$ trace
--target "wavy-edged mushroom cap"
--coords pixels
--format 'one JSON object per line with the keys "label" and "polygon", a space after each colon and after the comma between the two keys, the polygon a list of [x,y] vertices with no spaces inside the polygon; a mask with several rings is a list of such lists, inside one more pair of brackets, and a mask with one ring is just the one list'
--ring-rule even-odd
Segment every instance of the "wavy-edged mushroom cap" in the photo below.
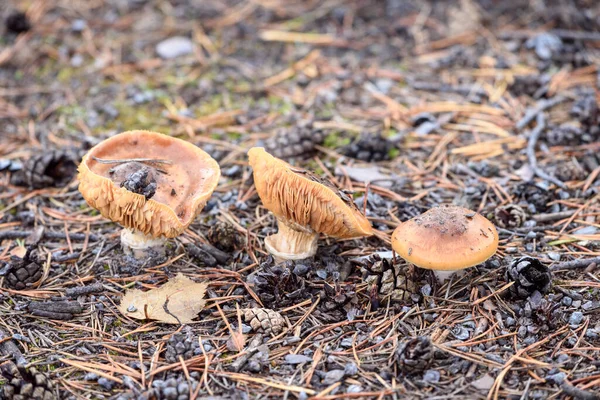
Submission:
{"label": "wavy-edged mushroom cap", "polygon": [[[103,216],[126,227],[153,237],[176,237],[188,226],[202,209],[216,187],[220,177],[220,168],[216,161],[198,147],[186,141],[155,132],[135,130],[121,133],[105,140],[92,148],[83,158],[79,166],[79,189],[88,204],[99,211]],[[143,194],[133,192],[122,186],[127,177],[141,169],[142,167],[156,186],[151,199]],[[143,163],[139,162],[117,162],[132,159],[160,160],[160,162]]]}
{"label": "wavy-edged mushroom cap", "polygon": [[373,235],[373,230],[371,224],[355,205],[350,197],[340,191],[327,181],[319,178],[308,171],[296,168],[283,161],[272,156],[261,147],[254,147],[248,151],[249,162],[253,169],[256,189],[264,205],[268,209],[281,221],[298,230],[305,229],[338,238],[351,238]]}
{"label": "wavy-edged mushroom cap", "polygon": [[498,245],[498,234],[493,224],[484,217],[473,211],[461,207],[449,205],[432,208],[423,214],[401,224],[397,227],[392,236],[392,248],[405,260],[421,268],[442,271],[453,271],[463,269],[480,264],[492,256],[496,252]]}

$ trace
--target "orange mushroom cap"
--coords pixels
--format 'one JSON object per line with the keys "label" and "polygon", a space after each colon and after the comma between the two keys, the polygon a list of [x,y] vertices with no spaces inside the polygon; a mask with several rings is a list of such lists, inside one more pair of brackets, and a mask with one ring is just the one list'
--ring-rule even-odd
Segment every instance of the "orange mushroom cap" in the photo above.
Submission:
{"label": "orange mushroom cap", "polygon": [[397,227],[392,236],[392,248],[405,260],[421,268],[442,271],[459,270],[480,264],[492,256],[496,252],[498,245],[498,234],[493,224],[483,216],[465,208],[450,205],[432,208],[423,214],[401,224]]}
{"label": "orange mushroom cap", "polygon": [[369,221],[357,208],[350,197],[340,191],[330,183],[317,177],[308,171],[294,167],[283,161],[272,156],[261,147],[254,147],[248,151],[249,162],[254,171],[254,182],[258,193],[264,205],[268,209],[281,221],[297,230],[309,230],[314,232],[323,233],[336,238],[350,238],[373,235],[373,229]]}
{"label": "orange mushroom cap", "polygon": [[[154,237],[176,237],[188,226],[202,209],[216,187],[220,177],[220,168],[216,161],[200,148],[186,141],[155,132],[135,130],[121,133],[105,140],[92,148],[83,158],[79,166],[79,190],[89,205],[99,211],[105,217],[124,226]],[[159,159],[166,162],[157,164],[152,173],[157,185],[156,193],[149,200],[143,195],[129,191],[120,185],[128,173],[134,172],[140,163],[103,163],[102,160],[123,160],[126,159]]]}

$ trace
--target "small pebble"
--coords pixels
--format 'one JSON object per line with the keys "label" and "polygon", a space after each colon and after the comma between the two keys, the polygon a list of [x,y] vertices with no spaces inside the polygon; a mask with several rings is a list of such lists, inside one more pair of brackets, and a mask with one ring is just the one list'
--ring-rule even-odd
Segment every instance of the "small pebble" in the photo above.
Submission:
{"label": "small pebble", "polygon": [[166,59],[173,59],[185,55],[192,53],[193,49],[193,45],[192,41],[188,38],[180,36],[175,36],[162,41],[156,45],[156,52],[161,58]]}
{"label": "small pebble", "polygon": [[560,261],[561,257],[561,255],[557,252],[548,252],[547,254],[550,259],[554,261]]}
{"label": "small pebble", "polygon": [[363,390],[362,386],[353,384],[353,385],[348,386],[346,393],[361,393]]}
{"label": "small pebble", "polygon": [[421,288],[421,294],[423,294],[425,296],[430,296],[432,292],[432,289],[430,285],[428,283]]}
{"label": "small pebble", "polygon": [[584,310],[587,311],[595,307],[592,301],[587,301],[580,307]]}
{"label": "small pebble", "polygon": [[424,373],[423,378],[423,380],[427,382],[434,383],[436,383],[440,381],[441,376],[439,371],[435,370],[428,370]]}
{"label": "small pebble", "polygon": [[575,308],[580,308],[582,303],[582,301],[580,300],[575,300],[574,302],[573,300],[572,306]]}
{"label": "small pebble", "polygon": [[70,62],[71,66],[77,68],[83,65],[84,59],[82,55],[80,54],[76,54],[71,58]]}
{"label": "small pebble", "polygon": [[580,325],[583,320],[584,316],[582,312],[576,311],[572,313],[569,319],[569,324],[572,326],[576,326]]}
{"label": "small pebble", "polygon": [[567,375],[563,372],[557,372],[559,373],[550,374],[546,376],[546,380],[552,383],[559,385],[563,383]]}
{"label": "small pebble", "polygon": [[87,27],[87,23],[85,20],[81,19],[77,19],[73,21],[71,25],[71,29],[72,31],[77,33],[81,32]]}
{"label": "small pebble", "polygon": [[354,376],[358,374],[358,367],[355,362],[350,362],[345,365],[344,372],[345,376]]}
{"label": "small pebble", "polygon": [[564,306],[568,307],[572,305],[573,301],[574,300],[570,297],[563,297],[563,299],[561,301]]}
{"label": "small pebble", "polygon": [[106,389],[110,391],[113,387],[115,383],[112,381],[106,378],[102,377],[100,377],[97,382],[99,385]]}
{"label": "small pebble", "polygon": [[303,355],[293,354],[289,354],[285,356],[285,362],[288,364],[299,364],[308,362],[312,362],[312,358]]}
{"label": "small pebble", "polygon": [[328,371],[325,376],[322,383],[326,385],[331,385],[342,380],[345,374],[345,371],[340,369],[333,369],[335,370]]}

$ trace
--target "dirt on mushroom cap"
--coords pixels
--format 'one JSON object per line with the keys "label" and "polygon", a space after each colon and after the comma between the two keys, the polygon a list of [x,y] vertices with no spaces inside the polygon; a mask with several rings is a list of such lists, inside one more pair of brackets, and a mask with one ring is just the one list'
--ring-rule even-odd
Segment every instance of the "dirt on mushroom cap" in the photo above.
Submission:
{"label": "dirt on mushroom cap", "polygon": [[467,268],[478,264],[486,260],[495,253],[498,245],[498,236],[495,227],[487,219],[473,211],[457,206],[448,205],[434,208],[421,215],[399,225],[392,235],[392,246],[396,252],[408,261],[422,268],[437,270],[457,270]]}
{"label": "dirt on mushroom cap", "polygon": [[343,199],[336,188],[332,184],[326,185],[321,183],[322,179],[315,179],[314,175],[307,171],[293,167],[287,163],[270,155],[262,148],[252,148],[248,153],[250,164],[255,172],[255,185],[263,203],[277,218],[293,227],[302,228],[340,238],[348,238],[372,235],[373,231],[370,222],[360,212],[349,198]]}
{"label": "dirt on mushroom cap", "polygon": [[[204,151],[190,143],[158,133],[146,131],[129,131],[114,136],[102,142],[90,150],[84,157],[79,167],[79,189],[90,206],[98,209],[103,216],[128,228],[132,228],[153,236],[175,237],[192,222],[197,213],[202,209],[218,183],[220,172],[218,164]],[[157,183],[156,194],[148,201],[144,196],[120,187],[122,177],[115,173],[115,164],[105,163],[100,160],[139,159],[157,158],[169,162],[160,164],[153,175]]]}

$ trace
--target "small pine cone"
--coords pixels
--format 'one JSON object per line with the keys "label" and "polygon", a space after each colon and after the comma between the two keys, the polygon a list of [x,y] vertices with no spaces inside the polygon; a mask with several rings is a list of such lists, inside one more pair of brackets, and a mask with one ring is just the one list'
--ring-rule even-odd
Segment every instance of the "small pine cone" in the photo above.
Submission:
{"label": "small pine cone", "polygon": [[10,400],[28,400],[32,399],[41,400],[53,400],[58,399],[52,383],[43,373],[39,372],[33,367],[28,368],[22,367],[18,367],[12,362],[4,363],[0,368],[1,373],[7,382],[0,388],[0,398]]}
{"label": "small pine cone", "polygon": [[400,263],[394,263],[387,259],[382,259],[376,254],[372,256],[361,265],[361,269],[363,280],[371,285],[371,293],[372,301],[376,300],[385,304],[389,301],[396,302],[402,302],[410,299],[411,294],[415,292],[415,286],[413,282],[407,278],[406,274],[404,274]]}
{"label": "small pine cone", "polygon": [[144,195],[147,200],[153,197],[157,188],[157,183],[153,175],[148,167],[141,165],[138,169],[131,173],[121,182],[120,186],[131,192]]}
{"label": "small pine cone", "polygon": [[212,226],[208,232],[207,237],[211,244],[223,251],[228,252],[232,252],[236,249],[243,247],[245,243],[245,238],[236,231],[231,223],[218,221],[214,226]]}
{"label": "small pine cone", "polygon": [[515,194],[518,196],[519,200],[524,200],[525,202],[534,206],[536,212],[546,212],[548,208],[548,203],[552,201],[553,199],[552,193],[549,191],[539,187],[534,184],[527,183],[519,184],[515,190]]}
{"label": "small pine cone", "polygon": [[41,279],[43,274],[43,268],[37,261],[36,252],[30,247],[23,258],[15,257],[11,258],[10,264],[4,280],[7,287],[17,290],[23,290],[30,287]]}
{"label": "small pine cone", "polygon": [[596,99],[595,91],[589,91],[580,94],[578,98],[574,103],[571,110],[571,115],[577,118],[582,124],[587,125],[592,125],[597,124],[600,113]]}
{"label": "small pine cone", "polygon": [[551,146],[558,146],[579,145],[583,143],[588,135],[585,135],[583,131],[580,127],[572,125],[568,125],[564,124],[566,125],[556,126],[547,130],[545,134],[547,144]]}
{"label": "small pine cone", "polygon": [[31,29],[31,24],[29,19],[25,13],[16,11],[18,12],[14,12],[7,17],[5,21],[6,30],[11,33],[18,34],[26,32]]}
{"label": "small pine cone", "polygon": [[523,209],[519,205],[513,204],[508,204],[495,208],[494,213],[494,219],[497,226],[501,228],[517,228],[522,226],[526,219],[527,215]]}
{"label": "small pine cone", "polygon": [[548,83],[548,79],[538,74],[517,76],[516,75],[513,83],[509,89],[511,93],[517,96],[523,95],[527,95],[531,97],[537,97],[537,95],[544,85]]}
{"label": "small pine cone", "polygon": [[306,281],[292,272],[295,266],[294,262],[289,261],[279,265],[273,265],[273,261],[272,257],[268,257],[266,261],[262,263],[259,271],[255,274],[249,276],[249,283],[253,283],[255,292],[266,306],[276,305],[279,307],[284,307],[298,300],[309,297],[310,294],[305,290]]}
{"label": "small pine cone", "polygon": [[342,149],[342,154],[360,160],[370,162],[374,162],[388,160],[390,159],[389,153],[394,147],[392,143],[380,134],[362,134],[357,141],[349,145]]}
{"label": "small pine cone", "polygon": [[249,323],[252,328],[255,332],[277,335],[283,331],[286,325],[284,318],[277,312],[273,310],[264,308],[251,308],[245,310],[244,315],[245,321]]}
{"label": "small pine cone", "polygon": [[282,128],[272,137],[265,141],[265,150],[277,158],[285,159],[298,158],[307,158],[311,156],[315,153],[315,145],[319,145],[324,141],[324,136],[322,132],[317,130],[313,130],[310,125],[305,126],[297,126],[290,128]]}
{"label": "small pine cone", "polygon": [[176,333],[170,337],[167,343],[166,348],[165,357],[166,361],[170,363],[174,363],[179,361],[179,356],[182,356],[184,360],[192,358],[195,354],[195,351],[199,346],[198,342],[192,337],[186,335],[182,333]]}
{"label": "small pine cone", "polygon": [[573,162],[563,162],[557,164],[555,169],[554,174],[558,179],[564,182],[581,180],[585,178],[586,174],[583,168],[579,165]]}
{"label": "small pine cone", "polygon": [[332,286],[325,282],[324,289],[324,294],[322,303],[326,311],[339,310],[345,310],[348,304],[352,304],[357,302],[357,299],[354,285],[349,284],[345,285],[340,285],[337,281],[334,286]]}
{"label": "small pine cone", "polygon": [[[153,388],[144,394],[144,398],[155,400],[190,400],[190,394],[196,390],[199,383],[196,376],[192,376],[190,381],[188,381],[185,375],[173,375],[164,380],[155,380],[152,384]],[[189,375],[196,374],[198,372],[193,372]]]}
{"label": "small pine cone", "polygon": [[550,290],[552,282],[552,276],[550,270],[538,260],[532,257],[524,256],[513,261],[506,271],[506,279],[510,282],[515,282],[509,289],[509,293],[516,297],[522,298],[526,298],[536,291],[542,293],[546,293]]}
{"label": "small pine cone", "polygon": [[69,152],[55,150],[57,151],[43,152],[33,155],[24,163],[23,168],[12,176],[12,183],[16,185],[29,187],[33,189],[39,189],[49,187],[62,187],[69,183],[77,170],[77,166],[74,160],[74,156]]}
{"label": "small pine cone", "polygon": [[396,362],[400,371],[406,374],[417,373],[424,371],[428,368],[433,358],[434,352],[433,345],[428,337],[420,336],[411,338],[400,344],[396,352]]}

